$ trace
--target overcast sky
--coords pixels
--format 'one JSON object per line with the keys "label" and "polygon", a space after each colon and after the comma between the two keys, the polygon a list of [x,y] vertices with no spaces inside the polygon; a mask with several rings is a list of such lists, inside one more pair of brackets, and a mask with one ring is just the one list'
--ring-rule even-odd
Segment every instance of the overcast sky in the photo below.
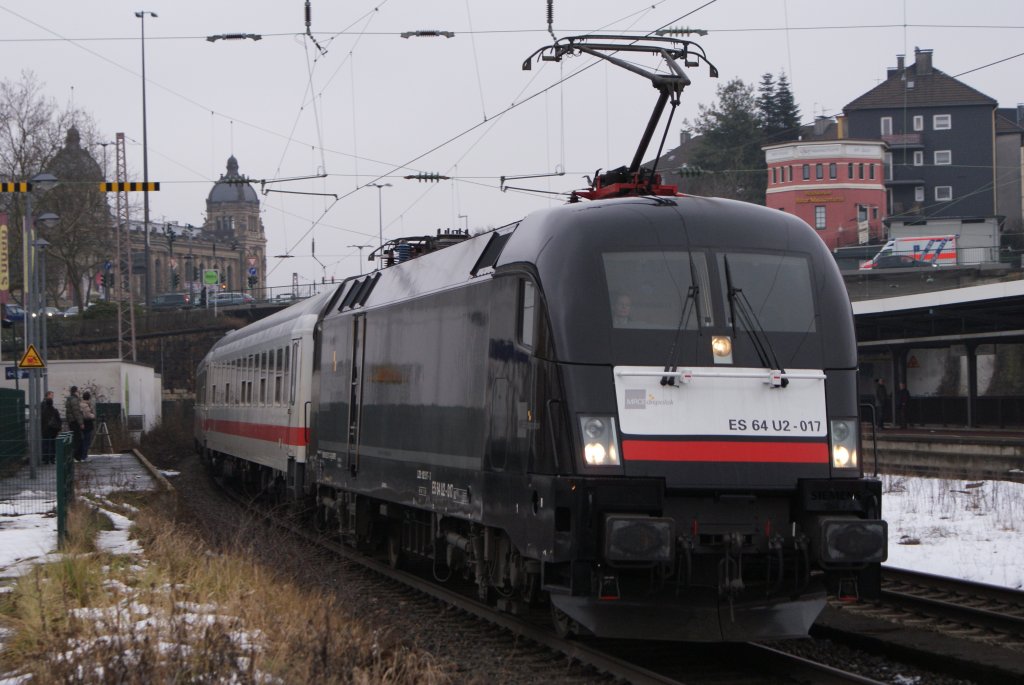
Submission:
{"label": "overcast sky", "polygon": [[[0,78],[16,80],[23,69],[32,70],[50,97],[88,111],[110,140],[124,131],[132,180],[142,179],[142,102],[139,10],[157,13],[145,18],[149,178],[163,184],[151,197],[151,221],[202,224],[208,190],[234,153],[245,176],[265,180],[327,175],[321,178],[275,182],[264,188],[290,192],[261,194],[268,245],[269,284],[347,275],[366,268],[351,245],[377,245],[380,199],[385,239],[468,226],[472,230],[503,225],[533,210],[562,202],[536,193],[499,189],[500,177],[564,171],[564,176],[510,181],[516,187],[563,192],[586,186],[583,175],[629,163],[657,95],[646,80],[603,63],[557,84],[594,61],[582,55],[522,72],[520,65],[531,52],[549,43],[546,0],[444,0],[312,1],[312,40],[305,36],[304,0],[108,0],[99,4],[72,0],[0,0]],[[722,74],[711,80],[705,67],[687,69],[691,81],[669,132],[668,145],[676,144],[682,123],[715,99],[715,86],[735,77],[756,85],[764,72],[788,74],[804,121],[834,113],[882,80],[901,52],[911,64],[915,46],[934,50],[934,66],[1010,107],[1023,100],[1024,1],[864,0],[853,4],[804,0],[554,0],[554,33],[558,38],[589,32],[648,32],[667,26],[707,29],[708,36],[693,36]],[[456,179],[428,185],[402,176],[433,171]],[[257,33],[263,39],[209,42],[207,35]],[[415,29],[453,31],[455,37],[399,37]],[[392,183],[379,191],[365,183]]]}

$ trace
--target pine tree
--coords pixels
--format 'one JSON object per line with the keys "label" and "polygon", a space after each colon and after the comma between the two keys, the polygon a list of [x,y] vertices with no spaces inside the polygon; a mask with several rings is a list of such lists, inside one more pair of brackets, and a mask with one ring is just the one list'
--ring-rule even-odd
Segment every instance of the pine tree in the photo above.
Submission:
{"label": "pine tree", "polygon": [[774,111],[776,95],[776,87],[774,76],[769,72],[762,75],[760,83],[758,87],[757,107],[762,126],[765,131],[774,130],[775,125],[774,118]]}
{"label": "pine tree", "polygon": [[783,71],[778,77],[773,106],[773,124],[776,128],[770,132],[766,130],[766,137],[775,141],[779,140],[794,139],[798,132],[800,125],[800,113],[786,75]]}
{"label": "pine tree", "polygon": [[742,80],[736,79],[717,87],[718,101],[710,106],[700,105],[698,118],[690,127],[701,136],[690,164],[711,172],[687,185],[687,191],[696,194],[713,195],[764,204],[766,183],[764,154],[761,150],[762,127],[753,86],[745,84]]}

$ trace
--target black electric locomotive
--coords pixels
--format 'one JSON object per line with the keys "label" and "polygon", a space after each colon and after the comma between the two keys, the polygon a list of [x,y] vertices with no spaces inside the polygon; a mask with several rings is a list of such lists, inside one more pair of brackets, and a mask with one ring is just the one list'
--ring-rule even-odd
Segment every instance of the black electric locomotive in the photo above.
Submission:
{"label": "black electric locomotive", "polygon": [[514,225],[342,284],[316,331],[308,477],[315,486],[319,517],[356,543],[386,545],[394,560],[413,555],[432,560],[436,573],[475,577],[482,597],[494,596],[511,609],[547,596],[562,628],[606,636],[690,640],[749,640],[804,635],[825,601],[825,586],[869,593],[887,549],[878,482],[862,478],[859,458],[855,347],[851,309],[840,274],[824,244],[803,221],[781,212],[725,200],[690,197],[638,197],[567,206],[530,215]]}

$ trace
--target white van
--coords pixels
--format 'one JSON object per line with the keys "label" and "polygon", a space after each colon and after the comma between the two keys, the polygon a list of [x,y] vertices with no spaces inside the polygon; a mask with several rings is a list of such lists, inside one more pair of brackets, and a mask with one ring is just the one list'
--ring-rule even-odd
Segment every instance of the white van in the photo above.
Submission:
{"label": "white van", "polygon": [[957,262],[957,235],[943,235],[941,236],[931,236],[899,238],[888,241],[874,258],[860,265],[859,270],[889,268],[927,266],[955,266]]}

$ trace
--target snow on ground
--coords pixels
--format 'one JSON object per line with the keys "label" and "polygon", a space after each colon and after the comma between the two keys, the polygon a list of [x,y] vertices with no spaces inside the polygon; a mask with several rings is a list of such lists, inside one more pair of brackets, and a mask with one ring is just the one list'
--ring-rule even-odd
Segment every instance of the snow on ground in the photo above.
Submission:
{"label": "snow on ground", "polygon": [[[999,481],[969,481],[904,477],[883,475],[883,510],[889,531],[889,557],[886,565],[1015,588],[1024,589],[1024,484]],[[32,514],[21,516],[0,515],[0,580],[22,574],[32,564],[52,559],[56,546],[56,518],[51,514]],[[101,534],[98,545],[116,554],[137,554],[141,552],[136,542],[127,538],[130,519],[104,508],[100,509],[114,521],[115,529]]]}
{"label": "snow on ground", "polygon": [[883,518],[887,519],[889,532],[888,565],[896,567],[1024,590],[1024,484],[1001,481],[976,481],[883,476]]}

